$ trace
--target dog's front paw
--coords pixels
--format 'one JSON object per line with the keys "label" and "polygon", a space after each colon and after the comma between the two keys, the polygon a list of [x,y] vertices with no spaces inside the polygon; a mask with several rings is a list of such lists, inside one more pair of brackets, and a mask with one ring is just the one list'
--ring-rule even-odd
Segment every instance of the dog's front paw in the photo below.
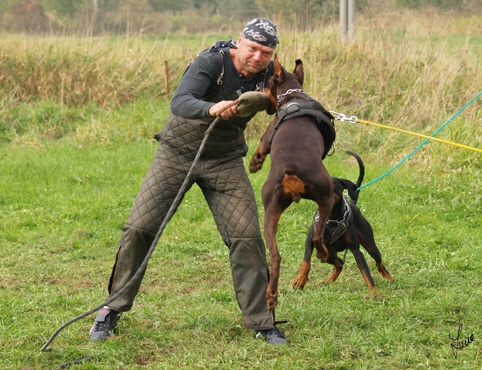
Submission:
{"label": "dog's front paw", "polygon": [[303,289],[308,280],[309,273],[311,268],[311,259],[307,261],[303,261],[302,264],[301,268],[297,276],[291,285],[295,288]]}
{"label": "dog's front paw", "polygon": [[267,307],[269,311],[274,311],[278,303],[278,294],[269,294],[267,298]]}
{"label": "dog's front paw", "polygon": [[292,286],[296,289],[300,289],[302,290],[306,284],[306,281],[300,281],[297,279],[295,279],[292,284]]}
{"label": "dog's front paw", "polygon": [[329,254],[328,250],[324,243],[323,243],[321,248],[317,248],[316,251],[316,255],[320,262],[325,263],[327,262]]}
{"label": "dog's front paw", "polygon": [[261,169],[263,165],[264,159],[263,160],[258,157],[254,156],[253,157],[250,162],[249,169],[250,173],[254,173]]}
{"label": "dog's front paw", "polygon": [[293,287],[296,288],[303,289],[306,284],[308,280],[307,276],[304,276],[306,275],[300,273],[294,280],[292,284]]}
{"label": "dog's front paw", "polygon": [[258,165],[253,161],[252,160],[249,166],[249,169],[250,173],[254,173],[258,171],[263,166]]}
{"label": "dog's front paw", "polygon": [[263,153],[261,148],[259,146],[253,155],[250,162],[249,169],[251,173],[254,173],[261,169],[266,158],[267,154]]}

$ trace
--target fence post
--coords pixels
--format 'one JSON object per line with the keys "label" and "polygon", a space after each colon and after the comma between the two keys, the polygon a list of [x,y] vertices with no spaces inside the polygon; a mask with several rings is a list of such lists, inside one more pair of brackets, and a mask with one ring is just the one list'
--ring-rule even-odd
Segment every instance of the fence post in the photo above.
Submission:
{"label": "fence post", "polygon": [[343,44],[347,41],[348,23],[348,19],[347,10],[348,7],[347,2],[349,0],[340,0],[340,39]]}
{"label": "fence post", "polygon": [[355,0],[348,0],[348,42],[352,44],[355,40],[356,34],[356,24],[355,19],[356,7]]}

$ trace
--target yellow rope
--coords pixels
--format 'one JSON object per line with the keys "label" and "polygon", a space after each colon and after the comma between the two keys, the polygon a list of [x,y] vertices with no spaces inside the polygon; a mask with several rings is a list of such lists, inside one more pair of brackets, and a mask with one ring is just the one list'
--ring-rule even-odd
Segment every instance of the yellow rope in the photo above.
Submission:
{"label": "yellow rope", "polygon": [[[454,146],[470,150],[477,152],[482,153],[482,149],[480,149],[453,142],[421,134],[401,129],[393,127],[387,126],[372,122],[358,119],[355,119],[354,122],[377,127],[388,129],[395,131],[420,137],[426,139]],[[350,117],[353,118],[355,117]]]}

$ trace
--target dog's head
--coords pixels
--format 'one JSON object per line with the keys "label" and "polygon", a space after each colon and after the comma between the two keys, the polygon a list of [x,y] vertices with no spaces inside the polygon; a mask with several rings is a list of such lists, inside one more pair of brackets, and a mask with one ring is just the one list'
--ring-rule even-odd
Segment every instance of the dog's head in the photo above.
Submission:
{"label": "dog's head", "polygon": [[337,202],[342,198],[344,190],[346,189],[348,191],[348,195],[353,202],[356,203],[358,198],[358,185],[349,180],[341,178],[333,177],[332,178],[333,183],[334,187],[334,190],[335,202]]}
{"label": "dog's head", "polygon": [[279,62],[277,54],[274,55],[274,74],[268,82],[268,86],[262,91],[269,95],[271,103],[269,108],[266,110],[268,114],[274,114],[278,108],[280,103],[278,100],[278,96],[280,96],[290,89],[301,89],[304,81],[304,72],[302,60],[298,59],[295,62],[295,67],[293,73],[289,73]]}

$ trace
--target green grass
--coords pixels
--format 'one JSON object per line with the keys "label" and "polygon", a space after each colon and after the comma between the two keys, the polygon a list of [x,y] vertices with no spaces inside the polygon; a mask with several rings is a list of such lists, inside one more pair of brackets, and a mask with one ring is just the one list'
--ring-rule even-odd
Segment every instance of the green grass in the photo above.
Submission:
{"label": "green grass", "polygon": [[[114,335],[108,342],[91,344],[87,337],[94,315],[70,325],[56,337],[49,352],[39,351],[59,326],[103,302],[121,230],[157,146],[151,135],[162,127],[170,110],[164,88],[163,62],[168,59],[173,89],[188,62],[201,49],[220,37],[212,34],[193,37],[168,36],[143,38],[81,38],[4,36],[0,45],[0,369],[54,369],[63,363],[91,356],[91,361],[71,367],[86,369],[180,369],[477,369],[481,362],[481,230],[482,162],[479,153],[434,142],[427,144],[393,172],[361,190],[359,205],[372,226],[386,266],[395,280],[384,281],[367,257],[382,299],[372,299],[350,253],[338,282],[325,284],[332,266],[315,262],[305,290],[292,290],[291,283],[298,271],[304,251],[304,240],[314,212],[314,205],[305,200],[289,208],[283,216],[278,235],[282,260],[278,317],[289,321],[283,326],[291,345],[274,348],[252,338],[252,333],[241,327],[241,319],[232,285],[227,248],[223,244],[199,190],[193,187],[166,229],[151,260],[133,310],[122,318]],[[305,89],[329,109],[366,120],[430,135],[480,91],[481,36],[472,31],[480,25],[480,17],[462,18],[446,14],[402,13],[360,17],[356,45],[340,46],[335,28],[314,29],[311,33],[292,32],[280,24],[280,59],[290,70],[295,57],[302,57],[306,67]],[[357,166],[343,151],[352,150],[362,155],[366,166],[365,183],[383,176],[422,142],[420,138],[370,126],[337,122],[336,153],[324,162],[332,175],[356,180]],[[439,133],[438,137],[478,148],[482,147],[482,98],[478,99]],[[251,155],[269,118],[260,113],[247,129]],[[461,341],[474,334],[475,340],[453,357],[449,335],[455,336],[462,323]],[[270,163],[251,178],[258,197]]]}
{"label": "green grass", "polygon": [[[0,368],[31,369],[53,368],[65,362],[92,356],[92,361],[76,367],[88,369],[179,368],[374,369],[400,368],[466,369],[480,366],[481,297],[480,274],[481,267],[480,160],[465,165],[463,171],[425,167],[417,161],[406,163],[388,176],[362,190],[359,205],[372,224],[387,267],[395,279],[388,283],[373,269],[374,278],[384,298],[372,300],[352,256],[348,254],[345,269],[336,284],[323,283],[332,269],[316,262],[304,291],[293,290],[290,284],[301,264],[304,238],[314,211],[313,203],[304,201],[289,208],[283,216],[279,234],[282,261],[281,298],[276,317],[289,320],[282,328],[292,343],[287,347],[273,348],[253,339],[251,332],[243,329],[232,286],[227,250],[221,241],[199,191],[192,189],[165,231],[151,261],[135,306],[119,323],[117,333],[106,343],[90,344],[87,337],[93,316],[73,324],[60,333],[51,346],[53,352],[41,352],[40,348],[60,325],[102,302],[121,229],[144,174],[156,149],[155,140],[78,145],[74,138],[49,143],[40,148],[1,149],[0,200],[1,216],[0,229],[1,351]],[[354,179],[358,175],[354,163],[340,149],[325,162],[331,174]],[[463,324],[462,338],[474,333],[476,339],[455,358],[451,352],[449,334],[456,336],[459,323]],[[366,182],[389,170],[390,166],[368,156]],[[258,195],[266,175],[266,168],[251,177]],[[438,148],[440,152],[450,153],[451,149]]]}

